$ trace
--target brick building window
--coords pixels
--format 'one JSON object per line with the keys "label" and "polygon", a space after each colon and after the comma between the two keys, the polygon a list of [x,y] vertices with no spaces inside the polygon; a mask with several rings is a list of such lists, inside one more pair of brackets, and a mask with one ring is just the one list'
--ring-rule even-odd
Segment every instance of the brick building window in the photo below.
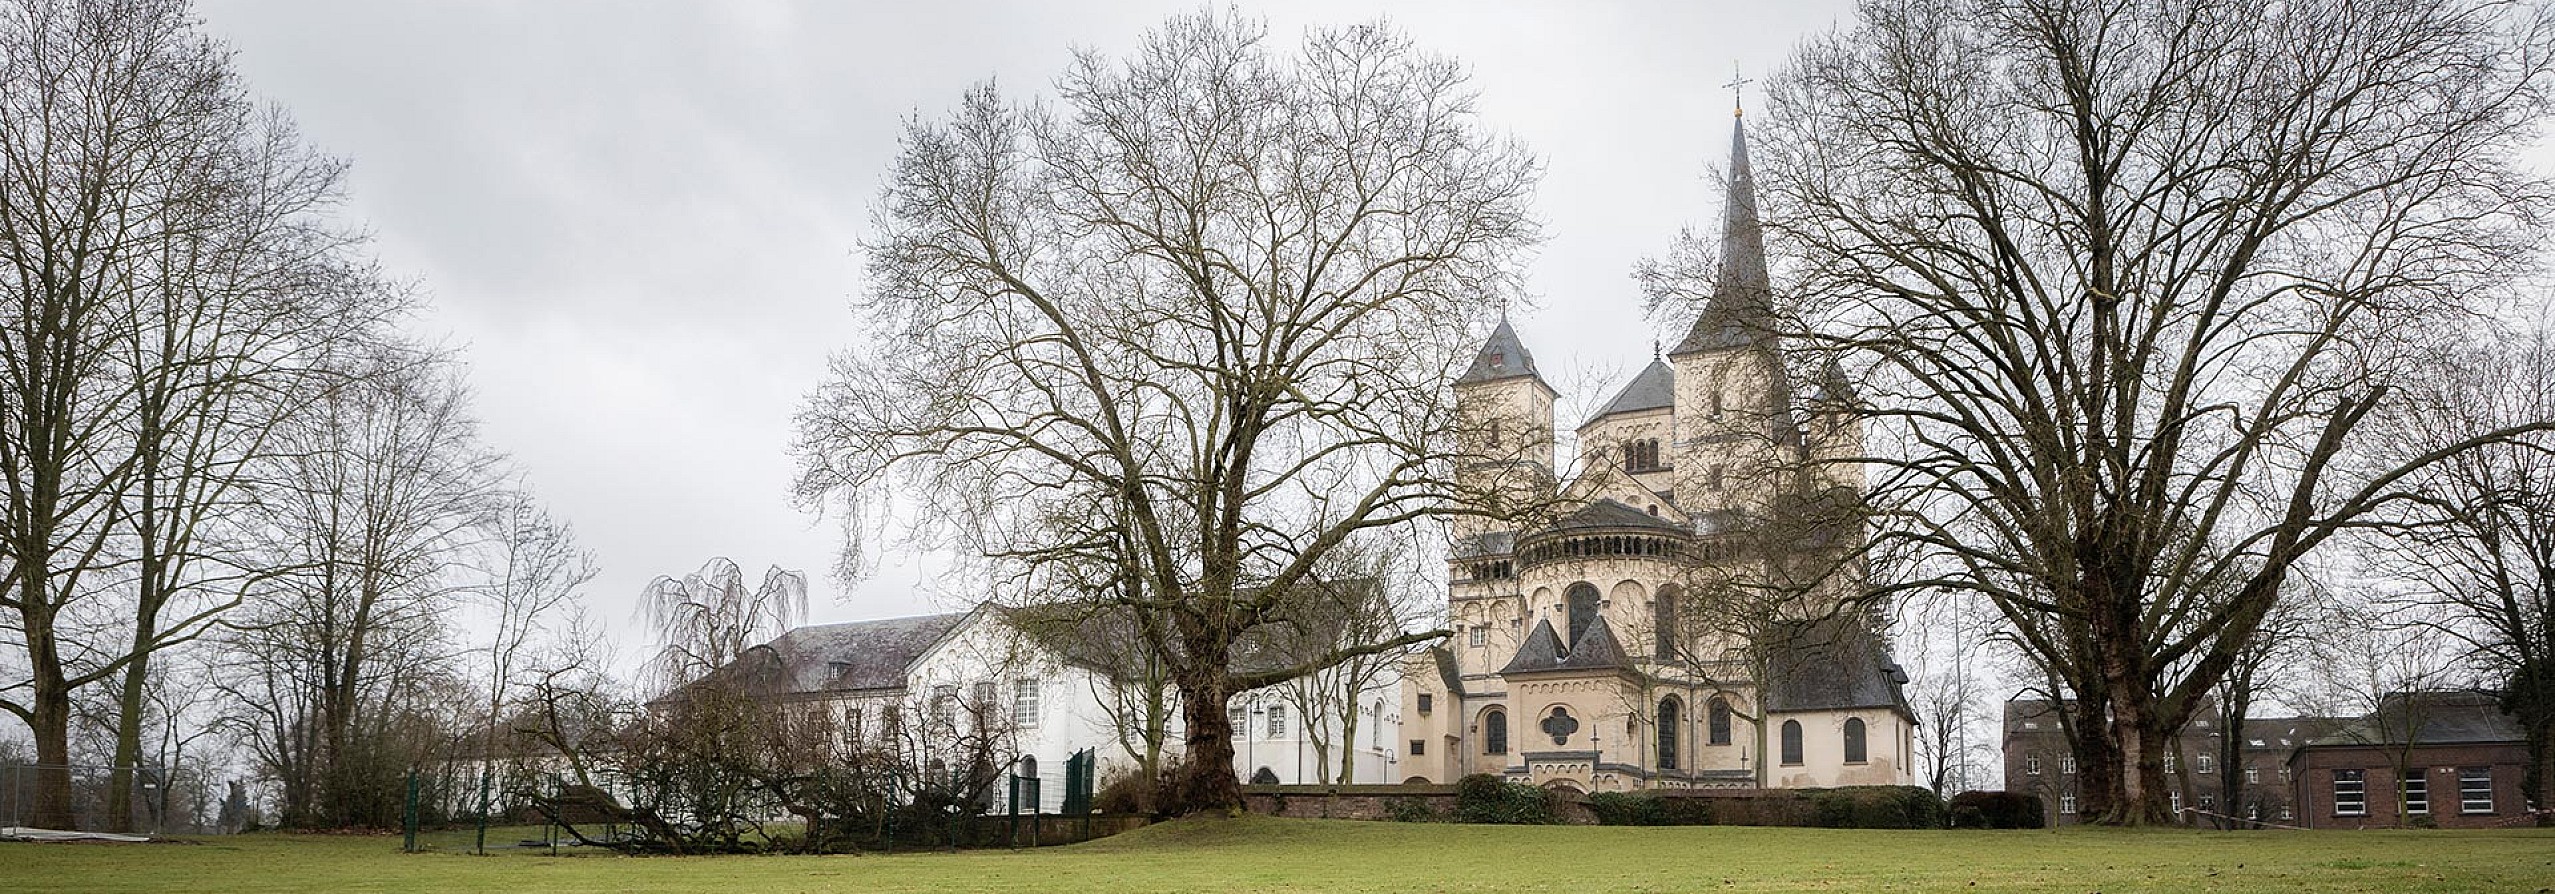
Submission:
{"label": "brick building window", "polygon": [[2060,797],[2060,813],[2071,815],[2077,813],[2077,796],[2072,794],[2065,794]]}
{"label": "brick building window", "polygon": [[2488,814],[2495,812],[2495,802],[2492,784],[2492,769],[2488,767],[2461,767],[2459,771],[2461,812],[2469,814]]}
{"label": "brick building window", "polygon": [[2214,772],[2214,757],[2210,754],[2203,752],[2195,757],[2196,771],[2204,774]]}
{"label": "brick building window", "polygon": [[2162,771],[2169,774],[2178,772],[2178,753],[2168,751],[2163,754],[2162,761]]}
{"label": "brick building window", "polygon": [[2042,771],[2041,760],[2038,755],[2026,755],[2024,763],[2026,775],[2040,775]]}
{"label": "brick building window", "polygon": [[2260,781],[2259,767],[2247,766],[2244,771],[2244,779],[2247,784],[2258,784]]}
{"label": "brick building window", "polygon": [[2332,771],[2333,813],[2338,816],[2366,816],[2365,771],[2360,769],[2337,769]]}
{"label": "brick building window", "polygon": [[2409,815],[2423,815],[2429,813],[2429,800],[2427,790],[2427,770],[2423,768],[2412,768],[2407,770],[2400,782],[2400,792],[2405,813]]}
{"label": "brick building window", "polygon": [[2077,768],[2076,761],[2072,754],[2062,755],[2060,759],[2060,771],[2062,775],[2073,774],[2077,773]]}

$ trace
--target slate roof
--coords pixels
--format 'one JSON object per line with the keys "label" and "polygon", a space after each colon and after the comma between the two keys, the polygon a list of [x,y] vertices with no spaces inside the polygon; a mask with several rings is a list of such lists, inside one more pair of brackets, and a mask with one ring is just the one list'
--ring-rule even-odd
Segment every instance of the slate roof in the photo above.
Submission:
{"label": "slate roof", "polygon": [[1620,669],[1630,667],[1630,660],[1601,614],[1591,629],[1575,646],[1565,646],[1548,619],[1540,620],[1527,640],[1500,673],[1506,675],[1559,671]]}
{"label": "slate roof", "polygon": [[1483,344],[1470,368],[1456,380],[1459,384],[1493,381],[1522,376],[1539,376],[1531,354],[1522,344],[1509,322],[1504,317]]}
{"label": "slate roof", "polygon": [[1889,658],[1882,640],[1851,615],[1813,620],[1777,622],[1767,633],[1767,680],[1764,697],[1766,710],[1784,712],[1890,707],[1906,710],[1903,688],[1909,677]]}
{"label": "slate roof", "polygon": [[1591,503],[1565,516],[1543,529],[1551,532],[1601,528],[1645,528],[1683,533],[1686,529],[1674,522],[1610,498],[1604,498]]}
{"label": "slate roof", "polygon": [[2438,745],[2525,742],[2525,733],[2514,717],[2503,712],[2497,700],[2489,693],[2469,691],[2393,692],[2382,697],[2376,712],[2340,726],[2333,734],[2306,744],[2318,746],[2388,744]]}
{"label": "slate roof", "polygon": [[1735,122],[1718,269],[1713,294],[1686,337],[1670,353],[1677,354],[1761,344],[1774,335],[1771,287],[1751,168],[1747,154],[1743,119]]}
{"label": "slate roof", "polygon": [[1655,359],[1599,411],[1588,419],[1584,426],[1614,415],[1642,412],[1673,407],[1674,397],[1674,372],[1672,367],[1664,361]]}
{"label": "slate roof", "polygon": [[1511,531],[1491,531],[1457,538],[1451,547],[1451,557],[1458,559],[1482,556],[1506,555],[1514,552],[1516,534]]}
{"label": "slate roof", "polygon": [[969,612],[952,613],[801,627],[787,632],[705,677],[739,682],[747,692],[760,696],[789,695],[904,687],[909,666],[969,616]]}

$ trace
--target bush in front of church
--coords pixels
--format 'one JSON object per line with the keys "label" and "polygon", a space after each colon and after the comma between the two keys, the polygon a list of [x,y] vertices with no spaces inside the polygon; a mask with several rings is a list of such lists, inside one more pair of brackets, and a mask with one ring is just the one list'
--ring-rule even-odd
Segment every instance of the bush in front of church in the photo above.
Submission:
{"label": "bush in front of church", "polygon": [[1702,798],[1673,796],[1651,793],[1601,792],[1586,796],[1581,803],[1600,825],[1639,826],[1713,825],[1712,805]]}
{"label": "bush in front of church", "polygon": [[1460,778],[1457,784],[1454,818],[1457,822],[1491,824],[1552,824],[1560,822],[1557,795],[1536,786],[1508,782],[1492,774],[1474,774]]}
{"label": "bush in front of church", "polygon": [[1943,801],[1929,789],[1912,786],[1850,786],[1809,792],[1812,811],[1811,825],[1817,827],[1902,829],[1943,828],[1945,815]]}
{"label": "bush in front of church", "polygon": [[2001,791],[1968,791],[1955,796],[1950,800],[1951,824],[1954,828],[2022,829],[2042,828],[2046,823],[2043,803],[2039,798],[2026,794]]}

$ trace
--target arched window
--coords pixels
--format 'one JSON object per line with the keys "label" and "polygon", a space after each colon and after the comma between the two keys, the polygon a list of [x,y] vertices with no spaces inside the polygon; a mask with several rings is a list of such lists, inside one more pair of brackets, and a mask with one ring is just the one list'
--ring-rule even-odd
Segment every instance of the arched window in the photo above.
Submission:
{"label": "arched window", "polygon": [[1781,764],[1788,766],[1803,764],[1803,729],[1797,720],[1787,720],[1782,724],[1780,736]]}
{"label": "arched window", "polygon": [[1573,646],[1593,628],[1598,616],[1599,593],[1594,586],[1585,582],[1572,584],[1566,592],[1568,631],[1568,642]]}
{"label": "arched window", "polygon": [[1679,733],[1682,722],[1681,704],[1676,697],[1671,696],[1661,700],[1657,712],[1657,766],[1661,769],[1678,769],[1679,765],[1680,740]]}
{"label": "arched window", "polygon": [[1843,740],[1844,762],[1850,764],[1862,764],[1868,761],[1865,722],[1859,718],[1848,718],[1843,729]]}
{"label": "arched window", "polygon": [[1732,728],[1732,711],[1726,699],[1716,696],[1708,704],[1708,745],[1725,746],[1731,744]]}
{"label": "arched window", "polygon": [[1483,719],[1483,745],[1485,754],[1494,755],[1504,755],[1508,753],[1508,727],[1506,715],[1503,710],[1493,709],[1486,713]]}
{"label": "arched window", "polygon": [[1038,774],[1038,762],[1034,756],[1023,755],[1018,761],[1016,775],[1026,778],[1036,778]]}
{"label": "arched window", "polygon": [[1677,657],[1677,599],[1679,592],[1672,588],[1662,588],[1655,601],[1654,616],[1654,657],[1661,661],[1671,661]]}

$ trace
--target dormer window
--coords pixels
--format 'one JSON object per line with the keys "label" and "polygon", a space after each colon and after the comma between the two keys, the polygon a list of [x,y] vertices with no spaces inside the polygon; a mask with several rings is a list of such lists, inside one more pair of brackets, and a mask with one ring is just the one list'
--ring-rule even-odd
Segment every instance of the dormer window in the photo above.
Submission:
{"label": "dormer window", "polygon": [[1503,351],[1494,351],[1488,354],[1489,364],[1494,367],[1504,367],[1505,363],[1505,356]]}

